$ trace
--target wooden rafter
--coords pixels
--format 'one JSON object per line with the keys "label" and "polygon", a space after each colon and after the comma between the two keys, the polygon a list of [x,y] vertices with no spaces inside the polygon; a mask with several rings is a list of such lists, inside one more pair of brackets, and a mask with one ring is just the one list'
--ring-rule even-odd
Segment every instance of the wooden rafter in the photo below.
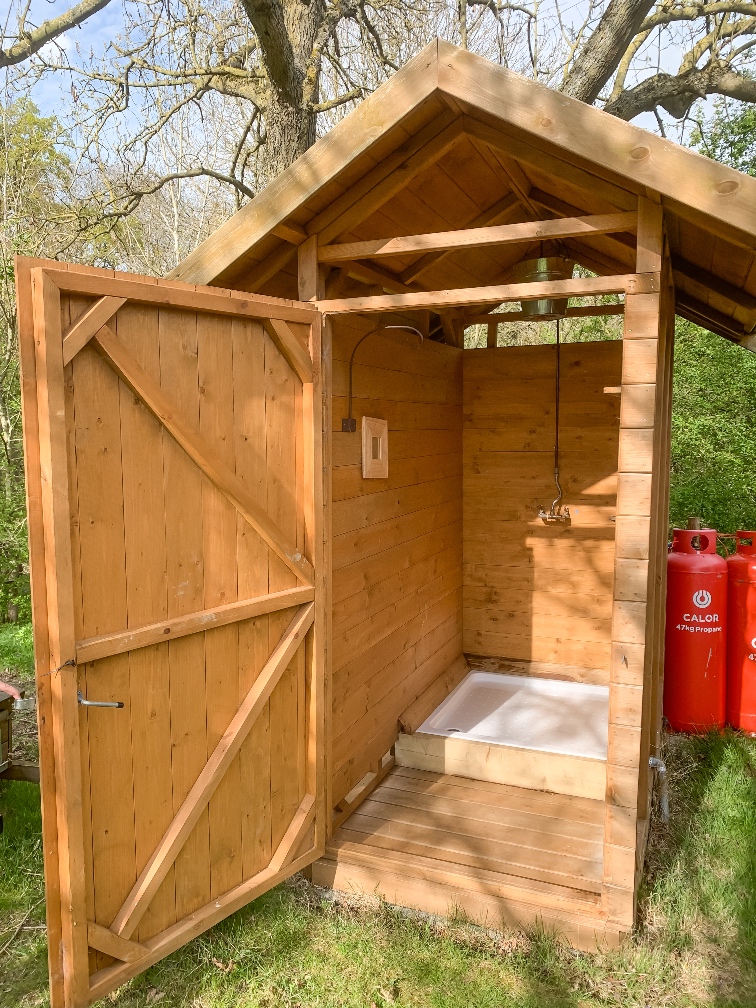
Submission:
{"label": "wooden rafter", "polygon": [[504,225],[431,233],[326,246],[319,250],[318,257],[321,262],[337,262],[359,259],[441,251],[480,248],[572,237],[584,237],[635,230],[637,214],[629,213],[543,220]]}
{"label": "wooden rafter", "polygon": [[687,280],[707,291],[712,291],[731,302],[735,308],[741,309],[748,315],[748,321],[744,327],[746,329],[753,328],[756,324],[756,297],[701,268],[694,265],[677,256],[673,262],[673,272],[678,280]]}
{"label": "wooden rafter", "polygon": [[76,645],[76,660],[79,665],[192,634],[278,611],[311,601],[314,597],[314,587],[307,586],[289,589],[192,613],[146,626],[78,641]]}
{"label": "wooden rafter", "polygon": [[308,603],[300,608],[260,673],[184,801],[111,925],[111,930],[122,937],[129,938],[137,927],[147,908],[236,755],[295,653],[302,643],[314,620],[314,603]]}
{"label": "wooden rafter", "polygon": [[372,263],[358,262],[346,262],[343,268],[345,273],[354,279],[370,285],[377,285],[393,293],[410,293],[422,290],[418,285],[406,283],[397,276],[384,267],[378,266]]}
{"label": "wooden rafter", "polygon": [[182,419],[170,399],[153,379],[147,374],[107,327],[103,327],[91,341],[105,360],[128,386],[149,408],[198,466],[237,510],[255,529],[286,565],[291,570],[309,585],[314,584],[314,572],[309,562],[254,500],[237,476],[220,461],[217,454],[199,433]]}
{"label": "wooden rafter", "polygon": [[115,314],[126,302],[126,298],[107,296],[101,298],[90,306],[80,318],[65,330],[63,337],[63,362],[66,366],[73,358],[89,341]]}
{"label": "wooden rafter", "polygon": [[444,291],[431,291],[414,294],[361,297],[317,302],[320,310],[327,314],[383,312],[404,309],[434,309],[464,305],[499,304],[504,302],[537,300],[546,297],[580,297],[594,295],[630,293],[651,293],[659,290],[659,274],[631,274],[618,275],[590,278],[581,278],[534,283],[525,283],[460,289]]}
{"label": "wooden rafter", "polygon": [[437,161],[459,140],[463,133],[461,120],[448,113],[438,117],[392,155],[385,159],[374,169],[315,217],[307,226],[308,234],[318,234],[320,244],[324,245],[342,233],[354,227],[378,209],[418,174]]}
{"label": "wooden rafter", "polygon": [[728,340],[739,343],[748,349],[752,349],[746,342],[754,337],[749,333],[732,318],[720,312],[683,291],[676,289],[675,308],[677,314]]}
{"label": "wooden rafter", "polygon": [[540,146],[535,138],[529,143],[509,131],[503,126],[494,126],[468,115],[463,117],[465,131],[507,157],[529,164],[541,172],[564,178],[572,184],[598,196],[617,209],[631,211],[635,209],[636,201],[634,194],[601,177],[565,160]]}

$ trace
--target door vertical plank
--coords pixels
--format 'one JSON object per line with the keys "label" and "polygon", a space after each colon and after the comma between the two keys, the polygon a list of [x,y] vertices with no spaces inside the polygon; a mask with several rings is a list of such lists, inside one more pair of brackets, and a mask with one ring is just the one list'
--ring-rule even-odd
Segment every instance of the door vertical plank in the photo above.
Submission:
{"label": "door vertical plank", "polygon": [[[265,439],[265,335],[261,323],[234,320],[232,332],[233,356],[235,455],[237,475],[258,504],[267,510],[267,477]],[[248,879],[268,865],[272,855],[271,834],[270,753],[270,700],[253,726],[240,752],[240,782],[243,878]],[[240,599],[266,593],[269,589],[269,547],[248,523],[237,515],[237,552],[238,590]],[[239,701],[254,683],[270,654],[269,637],[270,619],[268,615],[239,624]]]}
{"label": "door vertical plank", "polygon": [[55,763],[52,739],[52,696],[49,672],[51,668],[47,622],[47,600],[40,458],[40,438],[32,295],[31,262],[17,259],[15,272],[19,335],[20,383],[22,402],[22,418],[25,453],[26,497],[29,531],[29,544],[38,728],[40,740],[40,769],[42,828],[45,884],[47,898],[46,915],[51,1008],[63,1008],[63,990],[62,931],[56,805]]}
{"label": "door vertical plank", "polygon": [[[123,485],[128,623],[129,629],[167,618],[166,552],[164,510],[162,433],[159,421],[123,383],[120,387],[120,409],[123,467]],[[141,872],[174,815],[172,805],[168,643],[136,649],[129,654],[132,747],[131,762],[134,794],[137,874]],[[160,372],[158,314],[153,308],[130,303],[122,309],[117,322],[118,338],[140,364],[158,383]],[[171,870],[140,924],[135,940],[148,940],[175,920],[175,897],[174,874]]]}
{"label": "door vertical plank", "polygon": [[[163,430],[163,473],[167,562],[168,618],[196,612],[204,608],[204,583],[202,517],[202,473],[167,431]],[[202,635],[197,634],[170,641],[169,646],[171,741],[172,752],[173,814],[177,812],[204,765],[207,753],[205,656]],[[196,428],[199,424],[197,345],[197,314],[189,311],[161,309],[159,316],[161,388],[169,390],[182,418]],[[210,898],[210,866],[208,814],[206,809],[174,863],[176,914],[178,920],[207,903]]]}
{"label": "door vertical plank", "polygon": [[[32,291],[36,356],[42,516],[44,531],[49,660],[54,669],[74,657],[75,649],[65,416],[60,297],[57,288],[38,269],[32,276]],[[70,1006],[77,1008],[87,1003],[89,970],[88,961],[84,851],[81,786],[81,761],[76,675],[68,667],[50,676],[56,787],[58,863],[62,915],[61,922],[64,996]]]}
{"label": "door vertical plank", "polygon": [[[123,478],[119,403],[120,381],[91,347],[85,347],[76,357],[73,371],[75,440],[78,483],[78,523],[80,558],[82,631],[86,637],[126,629],[127,621]],[[124,702],[124,709],[85,708],[82,715],[88,735],[88,769],[91,792],[97,799],[91,803],[94,921],[107,928],[133,883],[135,875],[135,830],[131,758],[129,657],[125,654],[86,664],[80,687],[90,700]],[[98,964],[108,958],[98,953]]]}
{"label": "door vertical plank", "polygon": [[[200,433],[213,445],[219,459],[234,472],[233,403],[233,351],[231,339],[231,320],[209,316],[198,316],[198,357],[200,400]],[[203,552],[205,560],[204,606],[209,608],[237,601],[236,554],[236,510],[218,490],[205,479],[202,494],[203,532]],[[239,757],[228,768],[209,803],[211,898],[217,897],[241,882],[241,834]],[[238,708],[239,683],[238,668],[238,626],[234,624],[204,632],[207,694],[207,756],[211,755]]]}
{"label": "door vertical plank", "polygon": [[[266,333],[265,340],[266,409],[266,450],[268,481],[268,513],[287,536],[296,540],[297,530],[296,497],[296,444],[294,432],[296,419],[296,377]],[[298,676],[302,663],[302,651],[300,647],[270,699],[272,844],[273,851],[278,846],[299,804],[298,745],[292,744],[297,728]],[[277,557],[270,555],[270,590],[275,591],[294,586],[293,576]],[[271,614],[269,647],[272,652],[285,629],[288,613]]]}
{"label": "door vertical plank", "polygon": [[[69,475],[69,505],[72,516],[77,516],[70,523],[75,636],[77,640],[84,636],[83,625],[80,560],[81,554],[78,514],[78,475],[76,459],[75,429],[75,371],[76,363],[75,358],[65,369],[65,381],[67,444]],[[79,713],[82,789],[82,806],[85,876],[87,880],[87,919],[92,922],[95,916],[93,880],[94,876],[92,840],[91,791],[89,775],[89,742],[87,720]],[[68,295],[61,298],[61,321],[65,327],[87,310],[89,299]],[[96,950],[89,948],[90,973],[94,972],[108,959]],[[78,670],[79,687],[85,691],[87,665],[83,665]]]}

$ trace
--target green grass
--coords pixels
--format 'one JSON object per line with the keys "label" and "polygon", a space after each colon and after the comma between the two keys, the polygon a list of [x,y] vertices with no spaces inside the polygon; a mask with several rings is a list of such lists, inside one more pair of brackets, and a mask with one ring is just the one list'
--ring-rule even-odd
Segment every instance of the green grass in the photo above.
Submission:
{"label": "green grass", "polygon": [[[462,921],[442,921],[405,913],[368,899],[335,902],[299,878],[278,887],[131,982],[102,1003],[125,1008],[159,1005],[164,1008],[383,1008],[389,1004],[417,1008],[690,1008],[752,1008],[756,1003],[756,741],[729,732],[704,738],[668,737],[665,753],[670,773],[671,819],[668,828],[654,820],[650,837],[637,933],[617,952],[588,955],[575,952],[546,934],[490,933]],[[0,845],[0,1008],[27,1008],[48,1005],[39,798],[35,785],[0,781],[0,807],[6,826]],[[25,627],[1,627],[0,655],[10,655],[20,686],[29,674],[30,638]]]}
{"label": "green grass", "polygon": [[27,678],[32,675],[33,667],[33,653],[32,632],[31,623],[22,623],[18,624],[0,624],[0,679],[4,677],[4,670],[8,669],[11,679],[19,673]]}

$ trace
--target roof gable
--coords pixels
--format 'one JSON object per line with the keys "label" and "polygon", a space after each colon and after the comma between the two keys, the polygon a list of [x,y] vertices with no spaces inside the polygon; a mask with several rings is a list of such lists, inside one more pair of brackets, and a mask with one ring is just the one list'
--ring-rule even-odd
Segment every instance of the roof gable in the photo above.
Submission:
{"label": "roof gable", "polygon": [[[315,233],[320,243],[498,223],[523,213],[525,219],[634,209],[640,194],[664,203],[682,313],[728,337],[740,339],[756,326],[756,180],[440,40],[428,46],[203,243],[173,271],[172,277],[193,283],[232,285],[259,290],[290,262],[300,244]],[[477,161],[460,159],[445,174],[468,171],[475,187],[484,176],[488,159],[505,183],[495,203],[454,223],[419,227],[394,205],[409,197],[412,184],[450,161],[470,142],[474,145]],[[610,239],[583,250],[584,264],[597,272],[609,272],[624,259],[620,240]],[[417,278],[406,283],[407,271],[364,265],[364,282],[394,284],[393,290],[431,288]],[[358,230],[373,215],[374,232]],[[439,206],[451,197],[436,195]]]}

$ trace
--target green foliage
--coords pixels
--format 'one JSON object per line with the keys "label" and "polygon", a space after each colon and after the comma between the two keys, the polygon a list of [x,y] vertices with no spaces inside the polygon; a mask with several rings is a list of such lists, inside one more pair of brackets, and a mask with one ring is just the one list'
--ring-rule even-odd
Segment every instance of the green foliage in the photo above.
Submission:
{"label": "green foliage", "polygon": [[713,116],[707,121],[701,121],[691,135],[691,145],[701,153],[715,160],[728,165],[747,174],[756,175],[756,145],[753,140],[756,135],[756,106],[722,99],[716,102]]}
{"label": "green foliage", "polygon": [[15,670],[24,678],[30,677],[33,673],[34,663],[32,628],[30,621],[25,623],[9,624],[0,625],[0,670],[7,668]]}
{"label": "green foliage", "polygon": [[59,147],[65,136],[55,118],[40,116],[36,107],[26,98],[0,108],[0,304],[0,621],[6,618],[9,606],[15,607],[21,620],[30,618],[29,580],[28,576],[18,355],[13,274],[13,255],[46,255],[60,227],[61,196],[70,175],[69,160]]}
{"label": "green foliage", "polygon": [[672,432],[672,475],[670,519],[673,525],[684,527],[688,515],[700,515],[708,525],[724,532],[756,528],[756,436],[753,419],[756,414],[756,355],[683,320],[678,320],[676,332]]}

